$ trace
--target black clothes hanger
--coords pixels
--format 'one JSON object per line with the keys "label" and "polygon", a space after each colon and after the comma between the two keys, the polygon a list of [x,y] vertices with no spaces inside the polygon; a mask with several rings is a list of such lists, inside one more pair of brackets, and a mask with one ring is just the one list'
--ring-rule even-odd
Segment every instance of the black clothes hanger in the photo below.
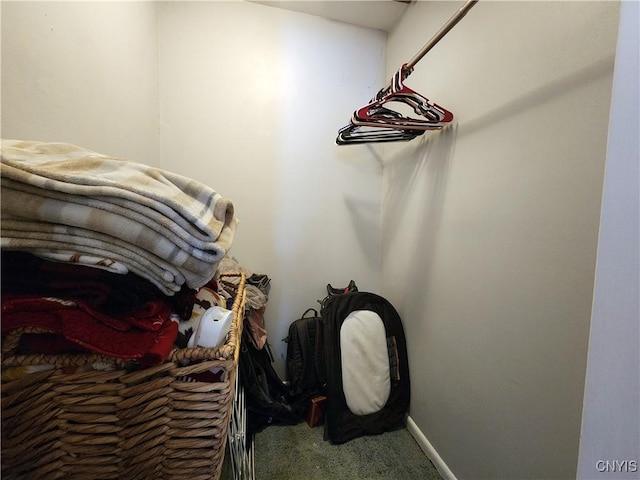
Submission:
{"label": "black clothes hanger", "polygon": [[423,134],[426,130],[406,130],[395,128],[368,127],[368,126],[349,124],[339,130],[336,140],[336,145],[341,145],[361,143],[374,143],[398,141],[409,141]]}

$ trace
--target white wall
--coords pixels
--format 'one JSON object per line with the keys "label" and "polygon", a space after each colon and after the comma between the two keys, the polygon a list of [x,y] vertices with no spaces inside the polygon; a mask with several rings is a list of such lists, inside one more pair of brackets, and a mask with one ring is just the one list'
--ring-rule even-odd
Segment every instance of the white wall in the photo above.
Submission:
{"label": "white wall", "polygon": [[3,1],[1,5],[2,64],[1,131],[3,138],[10,138],[68,142],[98,151],[153,164],[157,162],[159,153],[158,122],[157,28],[155,2],[12,2]]}
{"label": "white wall", "polygon": [[[406,84],[457,114],[457,127],[407,143],[384,147],[383,245],[382,294],[394,302],[405,322],[413,388],[410,416],[457,478],[573,478],[576,474],[583,394],[618,14],[618,2],[481,2],[418,64]],[[453,2],[420,2],[410,5],[388,39],[387,76],[414,55],[461,4]]]}
{"label": "white wall", "polygon": [[231,253],[251,270],[267,274],[273,279],[266,316],[271,343],[280,360],[284,359],[287,345],[280,340],[286,336],[289,324],[324,296],[326,283],[344,285],[353,277],[364,289],[379,290],[380,210],[381,167],[377,161],[359,151],[341,149],[333,144],[338,128],[347,123],[355,103],[370,98],[384,74],[385,35],[379,31],[352,26],[266,6],[242,2],[170,2],[159,5],[162,164],[203,180],[234,201],[240,223]]}
{"label": "white wall", "polygon": [[325,284],[344,285],[353,277],[363,289],[379,292],[381,164],[367,152],[334,146],[337,129],[346,124],[355,105],[372,97],[384,76],[385,34],[381,31],[357,27],[261,5],[237,1],[177,2],[30,2],[2,3],[2,118],[3,136],[72,142],[102,152],[156,165],[201,180],[234,201],[240,223],[231,252],[246,268],[272,277],[271,295],[266,315],[271,344],[278,359],[277,367],[282,374],[287,345],[282,342],[290,323],[325,295]]}
{"label": "white wall", "polygon": [[640,92],[640,3],[626,0],[622,3],[612,102],[612,109],[609,135],[592,320],[578,471],[578,479],[640,478],[640,324],[640,170]]}

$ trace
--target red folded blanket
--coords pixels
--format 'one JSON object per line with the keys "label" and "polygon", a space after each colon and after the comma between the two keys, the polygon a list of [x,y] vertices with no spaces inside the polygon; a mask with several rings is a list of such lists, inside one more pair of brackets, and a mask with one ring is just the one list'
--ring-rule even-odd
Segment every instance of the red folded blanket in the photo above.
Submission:
{"label": "red folded blanket", "polygon": [[75,350],[95,352],[120,359],[134,359],[142,366],[146,366],[158,364],[165,360],[171,351],[177,335],[178,323],[171,320],[172,307],[161,301],[149,301],[132,313],[121,317],[112,317],[97,311],[82,301],[51,297],[16,295],[2,295],[2,337],[17,328],[34,327],[43,329],[51,333],[42,335],[23,335],[19,347],[21,353],[42,353],[47,354],[68,352],[72,346]]}
{"label": "red folded blanket", "polygon": [[160,290],[147,280],[131,273],[124,275],[86,266],[48,261],[25,252],[2,250],[0,252],[0,269],[2,277],[2,294],[12,294],[64,298],[83,302],[94,310],[116,317],[130,313],[149,301],[161,300],[172,306],[173,310],[184,318],[189,318],[195,299],[196,291],[185,286],[173,296],[166,296]]}

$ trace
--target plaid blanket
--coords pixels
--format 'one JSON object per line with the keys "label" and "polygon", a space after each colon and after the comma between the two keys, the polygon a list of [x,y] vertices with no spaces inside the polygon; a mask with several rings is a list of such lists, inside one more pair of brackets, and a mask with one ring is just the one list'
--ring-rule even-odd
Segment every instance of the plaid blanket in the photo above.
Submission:
{"label": "plaid blanket", "polygon": [[28,251],[43,256],[78,258],[74,253],[104,258],[150,280],[169,295],[178,290],[184,282],[193,289],[204,285],[213,277],[220,261],[231,246],[237,223],[232,202],[201,182],[171,172],[93,152],[70,144],[12,140],[2,140],[1,156],[2,218],[2,248]]}

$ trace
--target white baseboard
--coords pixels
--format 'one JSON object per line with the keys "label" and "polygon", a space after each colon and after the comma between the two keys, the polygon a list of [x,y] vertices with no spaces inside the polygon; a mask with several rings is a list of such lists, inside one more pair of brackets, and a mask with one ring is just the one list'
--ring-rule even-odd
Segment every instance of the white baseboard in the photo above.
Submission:
{"label": "white baseboard", "polygon": [[438,471],[444,480],[457,480],[455,476],[423,433],[415,423],[410,416],[407,415],[405,420],[407,428],[425,454],[431,461]]}

